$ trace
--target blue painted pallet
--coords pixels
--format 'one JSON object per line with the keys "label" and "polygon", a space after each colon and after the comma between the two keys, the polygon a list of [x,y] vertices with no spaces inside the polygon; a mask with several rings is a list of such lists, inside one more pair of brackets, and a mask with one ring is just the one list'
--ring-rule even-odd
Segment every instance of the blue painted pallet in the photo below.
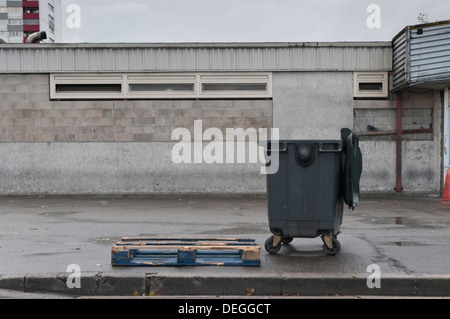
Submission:
{"label": "blue painted pallet", "polygon": [[159,238],[137,237],[124,237],[121,242],[115,244],[112,249],[111,259],[114,266],[260,266],[260,246],[256,244],[254,239],[224,238]]}

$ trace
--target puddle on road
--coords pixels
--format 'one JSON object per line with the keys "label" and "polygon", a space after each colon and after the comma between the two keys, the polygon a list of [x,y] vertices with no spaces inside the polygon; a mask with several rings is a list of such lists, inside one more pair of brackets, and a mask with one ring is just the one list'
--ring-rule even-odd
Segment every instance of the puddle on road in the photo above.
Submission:
{"label": "puddle on road", "polygon": [[210,235],[214,234],[221,235],[230,235],[251,234],[267,234],[268,232],[267,228],[265,227],[256,227],[247,226],[243,227],[237,227],[220,229],[216,230],[202,231],[197,233],[197,234],[202,235]]}
{"label": "puddle on road", "polygon": [[116,243],[121,241],[121,238],[117,237],[101,237],[99,238],[91,238],[87,240],[89,243],[105,245],[111,245],[116,244]]}
{"label": "puddle on road", "polygon": [[385,225],[401,225],[409,227],[426,228],[440,228],[445,226],[443,225],[432,224],[422,221],[424,220],[416,220],[411,218],[405,217],[380,217],[366,216],[360,221],[368,224]]}
{"label": "puddle on road", "polygon": [[417,247],[424,246],[430,246],[430,245],[422,243],[417,242],[405,241],[396,241],[392,242],[388,242],[387,245],[396,246],[413,246]]}
{"label": "puddle on road", "polygon": [[68,215],[72,215],[82,213],[82,211],[47,211],[43,212],[36,214],[40,216],[57,217],[63,217]]}
{"label": "puddle on road", "polygon": [[292,244],[282,245],[282,250],[280,251],[280,255],[295,257],[310,257],[314,258],[319,257],[323,257],[328,256],[321,245],[317,244],[318,245],[310,245],[300,244],[294,243],[296,244]]}

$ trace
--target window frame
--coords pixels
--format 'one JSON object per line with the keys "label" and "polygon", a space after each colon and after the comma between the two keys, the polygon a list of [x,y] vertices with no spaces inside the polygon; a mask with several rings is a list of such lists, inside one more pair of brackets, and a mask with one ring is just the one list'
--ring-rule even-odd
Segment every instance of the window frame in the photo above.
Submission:
{"label": "window frame", "polygon": [[[50,100],[62,100],[66,99],[75,100],[104,99],[184,99],[249,98],[272,98],[272,72],[228,72],[188,73],[125,73],[121,74],[117,73],[54,73],[50,74]],[[56,87],[62,84],[76,85],[91,84],[121,84],[121,92],[57,92]],[[241,85],[260,85],[264,84],[265,90],[203,90],[203,84],[224,85],[236,84]],[[147,90],[132,90],[132,85],[153,85],[188,85],[192,84],[193,90]]]}
{"label": "window frame", "polygon": [[[210,97],[219,98],[240,97],[245,98],[272,97],[272,73],[264,72],[254,73],[256,72],[250,72],[248,73],[205,73],[199,74],[199,87],[202,96],[212,98]],[[216,85],[225,84],[223,85],[238,84],[252,84],[250,85],[265,84],[266,89],[258,91],[252,90],[218,90],[204,91],[204,84]]]}
{"label": "window frame", "polygon": [[[388,72],[354,72],[354,98],[364,98],[368,99],[375,98],[388,98],[389,94],[389,85]],[[361,90],[361,84],[381,84],[381,90]]]}
{"label": "window frame", "polygon": [[[152,73],[150,74],[129,74],[126,76],[127,82],[126,86],[128,95],[132,98],[152,99],[165,98],[196,98],[196,94],[197,90],[196,85],[196,76],[193,74],[181,74],[159,73]],[[193,91],[131,91],[131,85],[147,85],[154,84],[162,85],[164,84],[168,85],[173,84],[193,84]]]}
{"label": "window frame", "polygon": [[[104,75],[100,74],[50,74],[50,99],[73,99],[77,100],[94,99],[112,99],[122,97],[124,97],[123,75],[113,74]],[[110,84],[115,85],[121,84],[121,88],[120,92],[110,92],[106,91],[102,92],[58,92],[57,87],[59,85],[78,85],[84,85],[94,84],[99,85],[106,85]]]}

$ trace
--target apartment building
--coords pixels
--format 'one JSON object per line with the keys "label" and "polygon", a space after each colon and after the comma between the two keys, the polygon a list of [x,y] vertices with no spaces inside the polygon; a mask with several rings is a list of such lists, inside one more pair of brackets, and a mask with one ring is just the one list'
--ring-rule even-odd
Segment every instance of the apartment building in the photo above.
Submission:
{"label": "apartment building", "polygon": [[29,35],[38,31],[45,31],[47,35],[46,43],[50,43],[61,42],[61,0],[20,1],[14,0],[0,0],[0,39],[7,43],[25,43]]}

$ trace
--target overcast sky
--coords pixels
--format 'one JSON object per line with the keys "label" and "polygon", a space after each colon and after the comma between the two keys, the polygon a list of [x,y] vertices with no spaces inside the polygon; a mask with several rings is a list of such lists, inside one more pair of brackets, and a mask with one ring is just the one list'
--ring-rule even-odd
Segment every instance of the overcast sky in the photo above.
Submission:
{"label": "overcast sky", "polygon": [[[430,22],[441,20],[450,20],[450,0],[266,0],[62,0],[62,28],[63,42],[256,42],[312,42],[335,41],[389,41],[407,25],[419,24],[418,13],[426,13]],[[70,4],[78,4],[80,11],[79,29],[74,22],[74,11],[66,12]],[[377,18],[376,11],[367,12],[370,4],[376,4],[380,13]],[[367,18],[379,27],[369,28],[367,24]],[[68,17],[72,23],[67,23]]]}

